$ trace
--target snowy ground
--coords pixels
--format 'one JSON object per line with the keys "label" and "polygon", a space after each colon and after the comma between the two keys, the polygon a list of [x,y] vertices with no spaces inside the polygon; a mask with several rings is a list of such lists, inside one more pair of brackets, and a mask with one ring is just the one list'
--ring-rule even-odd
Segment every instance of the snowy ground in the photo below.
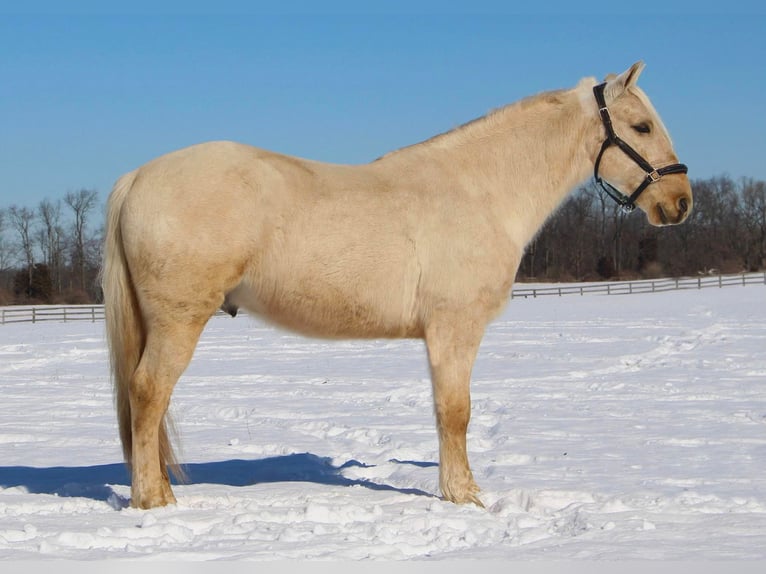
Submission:
{"label": "snowy ground", "polygon": [[54,559],[239,560],[294,559],[661,559],[665,560],[766,559],[766,289],[761,286],[627,296],[570,296],[511,301],[504,315],[489,328],[474,371],[469,453],[487,510],[441,502],[438,495],[437,445],[424,349],[418,341],[317,341],[280,333],[247,317],[212,319],[190,367],[176,389],[172,402],[192,483],[175,487],[178,505],[144,512],[128,508],[129,487],[116,434],[101,323],[29,324],[0,326],[0,560]]}

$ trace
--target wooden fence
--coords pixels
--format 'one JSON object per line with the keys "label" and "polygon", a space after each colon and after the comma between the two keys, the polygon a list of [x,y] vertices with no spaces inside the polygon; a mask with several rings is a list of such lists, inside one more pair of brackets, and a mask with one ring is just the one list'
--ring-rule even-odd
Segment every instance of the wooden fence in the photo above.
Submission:
{"label": "wooden fence", "polygon": [[[681,290],[756,285],[766,285],[766,272],[731,275],[701,276],[694,278],[681,278],[617,282],[579,283],[533,285],[517,284],[512,291],[512,298],[534,298],[548,296],[583,295],[623,295]],[[35,306],[16,306],[0,307],[0,325],[17,323],[60,322],[85,321],[95,322],[104,320],[104,305],[67,305],[61,306],[37,305]]]}
{"label": "wooden fence", "polygon": [[527,286],[517,283],[512,292],[512,298],[535,298],[544,296],[583,295],[593,294],[612,295],[618,295],[663,292],[667,291],[754,285],[766,285],[766,272],[730,275],[702,276],[691,278],[674,278],[604,283],[579,283],[535,286]]}
{"label": "wooden fence", "polygon": [[60,306],[46,305],[37,305],[33,306],[10,306],[0,308],[0,325],[15,323],[22,323],[29,322],[33,323],[54,321],[59,322],[84,321],[96,322],[104,319],[104,310],[103,305],[64,305]]}

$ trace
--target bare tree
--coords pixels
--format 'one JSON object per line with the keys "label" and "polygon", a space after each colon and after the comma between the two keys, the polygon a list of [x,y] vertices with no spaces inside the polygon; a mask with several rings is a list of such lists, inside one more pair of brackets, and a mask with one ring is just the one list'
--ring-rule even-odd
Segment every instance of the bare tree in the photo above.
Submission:
{"label": "bare tree", "polygon": [[87,245],[86,231],[87,227],[87,219],[89,214],[97,204],[97,191],[82,189],[77,192],[67,192],[64,201],[72,211],[74,216],[72,244],[73,253],[72,260],[80,290],[87,291],[88,285],[86,281],[87,257],[86,249]]}
{"label": "bare tree", "polygon": [[592,246],[593,242],[593,197],[586,188],[582,188],[567,199],[560,208],[558,215],[557,235],[561,238],[558,242],[557,255],[557,266],[565,273],[565,277],[572,278],[579,280],[583,279],[586,273],[593,270],[595,263]]}
{"label": "bare tree", "polygon": [[4,233],[6,222],[6,213],[4,209],[0,209],[0,305],[6,303],[6,288],[11,287],[8,279],[11,275],[7,272],[10,268],[10,252],[8,244],[6,241]]}
{"label": "bare tree", "polygon": [[5,271],[10,265],[10,251],[5,241],[4,232],[6,221],[6,212],[4,209],[0,209],[0,272]]}
{"label": "bare tree", "polygon": [[38,214],[41,226],[39,230],[38,239],[43,259],[47,265],[51,275],[51,282],[56,293],[60,293],[62,289],[62,274],[64,243],[64,233],[61,224],[61,200],[53,202],[45,198],[38,206]]}
{"label": "bare tree", "polygon": [[745,260],[747,269],[756,270],[766,266],[766,182],[748,179],[743,181],[742,196],[742,217],[747,235]]}
{"label": "bare tree", "polygon": [[35,212],[25,207],[19,207],[13,204],[8,210],[8,215],[11,225],[18,234],[18,243],[23,259],[27,274],[27,291],[32,282],[34,266],[34,244],[32,238],[33,223],[35,218]]}
{"label": "bare tree", "polygon": [[6,210],[0,208],[0,299],[3,299],[3,291],[10,288],[10,272],[12,265],[12,253],[11,246],[5,236],[5,230],[7,226],[8,219]]}

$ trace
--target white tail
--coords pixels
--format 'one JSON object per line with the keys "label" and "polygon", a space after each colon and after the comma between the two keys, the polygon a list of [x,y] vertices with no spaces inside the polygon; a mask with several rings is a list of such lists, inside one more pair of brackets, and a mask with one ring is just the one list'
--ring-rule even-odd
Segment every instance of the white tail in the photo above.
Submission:
{"label": "white tail", "polygon": [[[116,409],[124,458],[129,467],[132,462],[132,430],[129,391],[131,380],[143,353],[145,342],[145,331],[140,308],[123,251],[120,217],[125,199],[134,181],[136,172],[131,172],[120,178],[116,183],[108,200],[103,264],[101,278],[105,304],[105,318]],[[173,474],[183,480],[184,474],[176,460],[168,433],[170,421],[167,415],[159,431],[161,467],[170,466]]]}

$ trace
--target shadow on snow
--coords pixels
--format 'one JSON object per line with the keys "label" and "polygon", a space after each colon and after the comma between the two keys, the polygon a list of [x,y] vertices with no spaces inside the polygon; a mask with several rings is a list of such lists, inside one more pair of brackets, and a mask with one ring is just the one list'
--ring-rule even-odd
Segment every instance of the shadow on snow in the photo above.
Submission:
{"label": "shadow on snow", "polygon": [[[287,482],[305,482],[337,486],[361,486],[372,490],[389,491],[422,496],[435,496],[419,489],[400,488],[363,479],[346,478],[342,470],[353,467],[371,467],[354,459],[335,467],[329,457],[322,457],[309,453],[301,453],[256,460],[242,460],[236,459],[217,462],[187,464],[183,467],[189,477],[185,484],[217,484],[238,487],[264,483]],[[125,464],[109,464],[81,467],[53,467],[43,468],[19,466],[0,467],[0,488],[21,487],[32,494],[47,494],[65,497],[82,497],[106,501],[116,508],[127,506],[128,500],[116,494],[111,485],[128,485],[130,478]],[[438,465],[432,462],[404,461],[393,459],[393,463],[429,467]]]}

